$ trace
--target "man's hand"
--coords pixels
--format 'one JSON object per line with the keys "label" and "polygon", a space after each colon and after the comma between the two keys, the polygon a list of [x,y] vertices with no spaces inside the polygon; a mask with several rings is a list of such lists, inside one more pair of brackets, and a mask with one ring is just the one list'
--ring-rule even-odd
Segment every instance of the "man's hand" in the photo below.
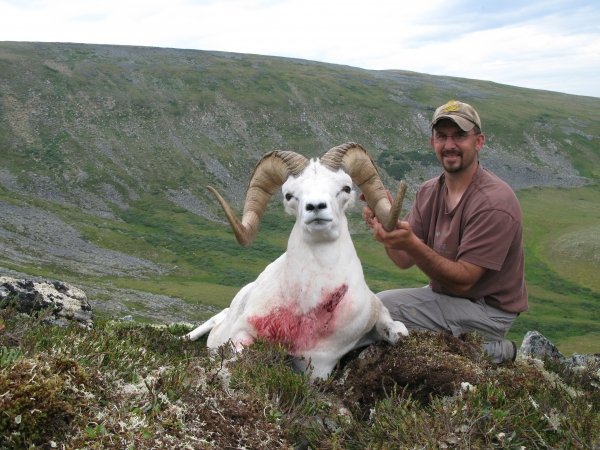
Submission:
{"label": "man's hand", "polygon": [[[464,261],[452,261],[438,254],[415,235],[408,221],[398,221],[394,230],[387,232],[369,207],[365,206],[363,213],[364,220],[373,231],[373,235],[376,240],[382,243],[390,259],[401,269],[407,269],[415,264],[427,275],[441,284],[447,291],[459,296],[468,296],[470,289],[483,275],[487,269]],[[361,193],[358,199],[365,201],[365,196]],[[389,191],[387,195],[391,198]]]}
{"label": "man's hand", "polygon": [[418,238],[413,232],[409,223],[405,221],[398,221],[394,230],[387,232],[379,220],[375,217],[372,221],[372,226],[374,238],[383,244],[386,249],[401,250],[408,251]]}

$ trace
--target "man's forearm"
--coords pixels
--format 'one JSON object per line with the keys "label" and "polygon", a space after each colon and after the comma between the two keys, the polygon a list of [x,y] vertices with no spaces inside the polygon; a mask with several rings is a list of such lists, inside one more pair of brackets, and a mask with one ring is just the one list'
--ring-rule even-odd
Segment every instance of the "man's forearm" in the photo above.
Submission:
{"label": "man's forearm", "polygon": [[433,250],[420,240],[415,239],[406,252],[412,259],[417,266],[431,279],[443,286],[447,291],[459,296],[467,296],[470,290],[475,283],[484,273],[485,269],[471,264],[460,261],[452,261],[440,255]]}
{"label": "man's forearm", "polygon": [[414,259],[406,252],[401,250],[385,247],[386,252],[389,258],[393,261],[395,265],[402,269],[407,269],[413,266],[415,263]]}
{"label": "man's forearm", "polygon": [[386,231],[378,221],[373,221],[374,237],[383,244],[390,259],[401,269],[406,269],[415,264],[431,279],[442,285],[446,291],[458,296],[466,296],[471,288],[481,277],[485,272],[485,268],[463,261],[452,261],[440,255],[429,247],[413,233],[409,222],[399,221],[396,228],[390,232]]}

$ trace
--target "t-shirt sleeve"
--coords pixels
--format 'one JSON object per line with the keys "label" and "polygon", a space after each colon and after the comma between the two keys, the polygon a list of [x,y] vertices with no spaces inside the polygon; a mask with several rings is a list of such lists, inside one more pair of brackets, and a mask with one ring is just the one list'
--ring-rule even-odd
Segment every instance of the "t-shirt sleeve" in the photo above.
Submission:
{"label": "t-shirt sleeve", "polygon": [[476,214],[465,226],[457,255],[457,260],[462,260],[489,269],[497,271],[501,269],[518,229],[519,225],[508,213],[498,210],[487,210]]}

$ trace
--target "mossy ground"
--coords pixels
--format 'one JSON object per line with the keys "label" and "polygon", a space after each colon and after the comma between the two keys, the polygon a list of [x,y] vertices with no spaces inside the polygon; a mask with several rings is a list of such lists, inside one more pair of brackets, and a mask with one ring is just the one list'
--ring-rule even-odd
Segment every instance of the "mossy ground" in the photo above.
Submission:
{"label": "mossy ground", "polygon": [[97,322],[93,329],[50,327],[35,319],[4,309],[0,314],[0,448],[168,448],[301,448],[344,449],[383,448],[596,448],[600,443],[600,367],[591,367],[575,374],[554,361],[538,362],[525,359],[499,366],[491,365],[482,353],[477,336],[466,335],[459,338],[426,332],[412,334],[395,346],[377,345],[347,357],[329,380],[310,382],[307,375],[293,372],[284,348],[259,342],[230,363],[227,348],[210,358],[204,343],[180,340],[188,328],[181,326],[160,327],[120,322]]}

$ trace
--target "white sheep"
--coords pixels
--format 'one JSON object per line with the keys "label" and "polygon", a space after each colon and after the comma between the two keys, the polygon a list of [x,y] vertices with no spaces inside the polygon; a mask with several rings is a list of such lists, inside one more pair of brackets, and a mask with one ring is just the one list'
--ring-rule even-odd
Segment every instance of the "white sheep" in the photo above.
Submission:
{"label": "white sheep", "polygon": [[353,182],[362,190],[368,204],[380,220],[390,229],[396,224],[404,191],[397,196],[397,202],[392,206],[371,158],[359,144],[348,143],[331,149],[319,160],[310,160],[294,152],[278,151],[268,153],[257,164],[248,187],[242,221],[238,219],[229,205],[214,188],[209,188],[216,196],[223,208],[241,245],[249,245],[258,232],[260,220],[269,199],[278,188],[282,188],[284,209],[296,218],[285,253],[266,267],[256,280],[243,287],[233,299],[231,305],[188,334],[186,338],[194,340],[210,331],[207,341],[208,348],[217,348],[229,341],[239,351],[259,338],[284,344],[292,355],[297,369],[305,371],[310,368],[312,378],[326,378],[343,355],[359,346],[382,339],[394,343],[408,332],[403,323],[392,320],[388,311],[366,284],[360,262],[351,239],[345,212],[354,202]]}

